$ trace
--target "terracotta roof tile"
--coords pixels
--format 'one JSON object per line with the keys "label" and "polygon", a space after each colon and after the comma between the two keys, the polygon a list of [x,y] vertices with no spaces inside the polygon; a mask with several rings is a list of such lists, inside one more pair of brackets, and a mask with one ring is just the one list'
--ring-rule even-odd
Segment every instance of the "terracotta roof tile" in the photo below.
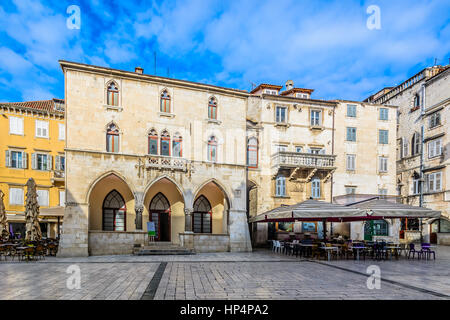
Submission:
{"label": "terracotta roof tile", "polygon": [[0,106],[16,108],[22,108],[31,110],[51,112],[52,113],[64,114],[65,105],[63,99],[57,99],[55,98],[51,100],[32,101],[16,102],[0,102]]}

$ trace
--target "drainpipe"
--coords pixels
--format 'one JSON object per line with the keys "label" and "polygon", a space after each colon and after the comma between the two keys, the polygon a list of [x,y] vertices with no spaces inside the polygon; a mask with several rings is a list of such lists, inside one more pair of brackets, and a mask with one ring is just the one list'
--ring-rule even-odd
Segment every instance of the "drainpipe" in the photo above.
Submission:
{"label": "drainpipe", "polygon": [[[419,206],[423,208],[423,202],[424,180],[424,176],[423,172],[424,166],[424,151],[425,147],[424,138],[424,125],[423,123],[424,119],[426,98],[425,91],[425,84],[422,84],[422,105],[420,118],[422,123],[421,128],[421,140],[420,161],[420,189]],[[423,218],[420,218],[420,235],[421,243],[423,243]]]}

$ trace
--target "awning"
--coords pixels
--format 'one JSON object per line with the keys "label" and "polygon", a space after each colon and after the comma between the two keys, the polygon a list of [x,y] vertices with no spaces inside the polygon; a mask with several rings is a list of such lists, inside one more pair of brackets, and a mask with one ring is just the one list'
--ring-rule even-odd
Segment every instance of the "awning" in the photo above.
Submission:
{"label": "awning", "polygon": [[39,217],[46,217],[44,218],[54,217],[58,218],[59,217],[63,217],[64,215],[65,207],[59,206],[58,207],[42,208],[40,208]]}
{"label": "awning", "polygon": [[383,218],[440,218],[441,212],[422,207],[403,204],[388,201],[384,199],[375,198],[346,205],[349,206],[348,207],[363,210],[367,216]]}
{"label": "awning", "polygon": [[249,222],[271,222],[280,221],[278,222],[287,221],[316,221],[325,219],[328,221],[334,221],[338,222],[343,221],[352,221],[364,218],[365,214],[364,212],[356,208],[351,208],[347,206],[322,201],[312,200],[308,200],[294,205],[286,206],[282,206],[253,217],[249,219]]}

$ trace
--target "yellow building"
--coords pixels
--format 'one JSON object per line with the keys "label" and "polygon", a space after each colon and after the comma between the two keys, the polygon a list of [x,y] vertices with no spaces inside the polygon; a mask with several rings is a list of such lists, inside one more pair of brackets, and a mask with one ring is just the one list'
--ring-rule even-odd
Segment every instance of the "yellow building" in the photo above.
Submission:
{"label": "yellow building", "polygon": [[65,199],[65,184],[64,180],[65,160],[64,150],[65,144],[64,100],[52,99],[53,100],[6,103],[0,103],[0,153],[0,189],[6,194],[4,199],[9,227],[16,237],[20,234],[24,237],[25,221],[24,216],[26,196],[26,183],[29,178],[33,178],[37,184],[38,200],[40,207],[40,220],[43,236],[54,238],[58,236],[59,228],[62,222],[63,210]]}

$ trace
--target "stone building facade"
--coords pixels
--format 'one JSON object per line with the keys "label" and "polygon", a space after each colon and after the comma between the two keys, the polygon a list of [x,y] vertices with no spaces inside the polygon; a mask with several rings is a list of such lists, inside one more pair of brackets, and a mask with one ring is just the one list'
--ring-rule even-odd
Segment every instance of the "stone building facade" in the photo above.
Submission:
{"label": "stone building facade", "polygon": [[372,102],[398,106],[397,163],[397,177],[398,193],[404,203],[425,207],[441,211],[442,215],[441,219],[423,221],[411,219],[403,221],[401,228],[402,236],[419,239],[422,235],[424,241],[445,244],[450,244],[450,196],[449,141],[448,132],[450,117],[450,66],[433,66],[422,70],[396,87],[384,89],[366,100]]}
{"label": "stone building facade", "polygon": [[147,240],[147,222],[152,221],[156,227],[156,240],[189,246],[198,252],[217,251],[250,251],[251,247],[246,212],[246,156],[240,149],[245,145],[247,92],[143,74],[140,68],[130,72],[64,61],[60,61],[65,77],[67,138],[66,143],[66,179],[67,201],[59,256],[81,256],[101,254],[131,253],[134,244],[144,244]]}

